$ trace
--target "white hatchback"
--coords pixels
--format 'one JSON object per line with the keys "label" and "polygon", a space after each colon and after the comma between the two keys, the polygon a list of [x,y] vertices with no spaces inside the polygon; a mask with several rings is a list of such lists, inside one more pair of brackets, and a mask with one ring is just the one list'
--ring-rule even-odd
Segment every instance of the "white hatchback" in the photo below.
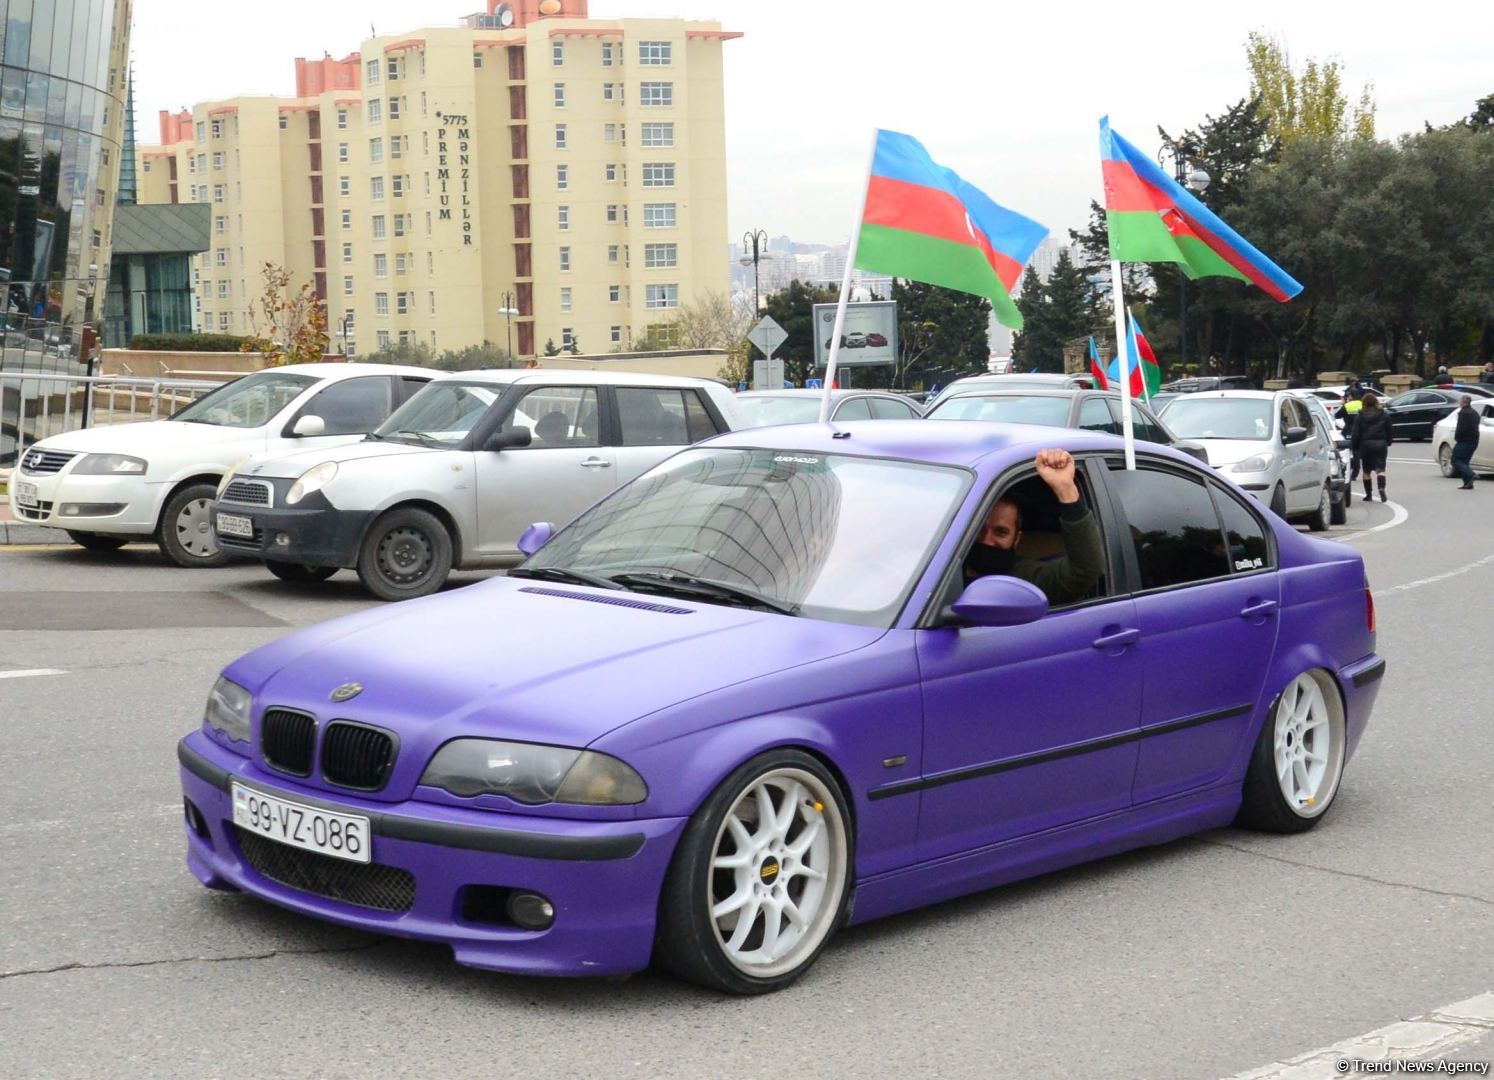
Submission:
{"label": "white hatchback", "polygon": [[700,439],[740,427],[732,393],[712,380],[624,373],[519,369],[457,372],[435,379],[362,442],[330,451],[312,450],[251,460],[227,479],[219,494],[215,526],[223,549],[263,559],[268,570],[286,581],[324,580],[341,568],[355,568],[368,591],[387,601],[424,595],[438,589],[452,569],[513,565],[524,558],[517,541],[529,524],[541,520],[563,523],[676,451]]}
{"label": "white hatchback", "polygon": [[212,526],[214,492],[223,477],[244,459],[259,453],[313,447],[324,450],[360,439],[433,377],[427,369],[374,364],[316,363],[266,369],[224,384],[165,420],[82,429],[42,439],[25,450],[9,485],[9,506],[18,521],[65,529],[72,540],[91,551],[112,551],[134,539],[154,538],[167,558],[184,567],[217,566],[229,558],[217,545]]}

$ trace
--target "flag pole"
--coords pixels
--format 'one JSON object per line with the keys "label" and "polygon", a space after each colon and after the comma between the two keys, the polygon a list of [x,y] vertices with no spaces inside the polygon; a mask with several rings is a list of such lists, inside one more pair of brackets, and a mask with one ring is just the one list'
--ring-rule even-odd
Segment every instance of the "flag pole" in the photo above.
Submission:
{"label": "flag pole", "polygon": [[820,423],[828,422],[832,408],[832,390],[835,384],[837,365],[848,298],[875,157],[879,130],[874,128],[864,178],[863,188],[857,207],[846,258],[846,263],[833,326],[818,419]]}
{"label": "flag pole", "polygon": [[1125,463],[1127,471],[1135,471],[1135,452],[1134,433],[1130,408],[1130,362],[1120,260],[1111,259],[1112,293],[1118,358],[1120,362],[1118,388],[1123,399],[1121,405]]}

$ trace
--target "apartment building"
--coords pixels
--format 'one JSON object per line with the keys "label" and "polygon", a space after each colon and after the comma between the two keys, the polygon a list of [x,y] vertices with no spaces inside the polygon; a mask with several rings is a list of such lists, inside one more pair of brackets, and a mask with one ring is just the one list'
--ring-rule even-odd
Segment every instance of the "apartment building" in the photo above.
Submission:
{"label": "apartment building", "polygon": [[454,26],[372,38],[342,59],[297,60],[295,98],[236,97],[161,116],[162,145],[141,149],[140,202],[206,202],[212,205],[212,248],[194,266],[201,329],[245,334],[265,261],[287,267],[296,281],[311,280],[327,305],[334,349],[363,354],[403,340],[445,351],[489,340],[530,356],[550,342],[594,353],[626,348],[649,327],[705,293],[728,291],[722,43],[738,36],[713,23],[666,19],[590,20],[585,0],[488,1],[487,11]]}

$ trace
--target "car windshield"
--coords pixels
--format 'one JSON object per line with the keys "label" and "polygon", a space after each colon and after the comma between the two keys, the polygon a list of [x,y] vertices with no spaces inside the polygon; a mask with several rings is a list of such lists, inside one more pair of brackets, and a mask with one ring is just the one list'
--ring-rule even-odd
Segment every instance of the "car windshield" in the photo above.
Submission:
{"label": "car windshield", "polygon": [[782,397],[761,397],[739,396],[735,402],[744,427],[749,427],[817,422],[821,403],[820,396]]}
{"label": "car windshield", "polygon": [[972,479],[959,468],[891,460],[773,450],[699,448],[681,452],[586,512],[523,564],[526,571],[562,570],[614,579],[641,591],[666,592],[671,581],[682,584],[681,597],[693,583],[722,585],[763,598],[765,604],[810,617],[859,625],[890,626],[949,524]]}
{"label": "car windshield", "polygon": [[277,369],[247,375],[213,391],[173,415],[170,420],[234,428],[254,428],[264,426],[304,391],[318,381],[314,376]]}
{"label": "car windshield", "polygon": [[972,395],[947,399],[934,409],[926,418],[936,420],[971,420],[1045,425],[1062,427],[1067,425],[1070,401],[1067,397],[1039,396],[984,396]]}
{"label": "car windshield", "polygon": [[430,446],[455,447],[463,440],[501,394],[503,387],[487,383],[452,380],[438,380],[427,384],[391,415],[370,438]]}
{"label": "car windshield", "polygon": [[1274,405],[1271,399],[1249,398],[1203,398],[1184,396],[1170,402],[1166,411],[1166,423],[1177,437],[1194,439],[1267,440],[1271,435]]}

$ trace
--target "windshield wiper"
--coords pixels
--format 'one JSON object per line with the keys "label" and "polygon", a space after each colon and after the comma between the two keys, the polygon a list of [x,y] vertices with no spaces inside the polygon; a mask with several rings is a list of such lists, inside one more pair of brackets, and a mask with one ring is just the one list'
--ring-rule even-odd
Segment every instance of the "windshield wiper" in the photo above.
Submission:
{"label": "windshield wiper", "polygon": [[641,590],[714,600],[750,607],[756,607],[791,616],[798,616],[801,605],[787,603],[748,589],[678,573],[634,572],[614,575],[611,580],[625,586]]}
{"label": "windshield wiper", "polygon": [[369,432],[364,437],[364,441],[379,441],[383,438],[375,432]]}
{"label": "windshield wiper", "polygon": [[517,567],[508,571],[508,577],[530,578],[571,582],[611,590],[620,590],[624,587],[607,577],[559,567],[539,567],[535,568]]}
{"label": "windshield wiper", "polygon": [[401,429],[392,433],[393,436],[409,436],[421,441],[421,445],[443,445],[440,440],[432,436],[427,433],[410,429]]}

